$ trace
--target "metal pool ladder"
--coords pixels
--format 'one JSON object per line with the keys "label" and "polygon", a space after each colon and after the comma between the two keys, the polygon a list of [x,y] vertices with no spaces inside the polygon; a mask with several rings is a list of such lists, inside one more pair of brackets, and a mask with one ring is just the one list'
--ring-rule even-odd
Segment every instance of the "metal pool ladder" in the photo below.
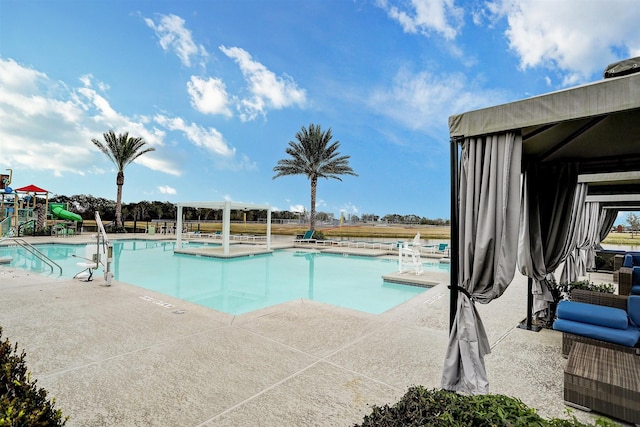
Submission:
{"label": "metal pool ladder", "polygon": [[0,241],[12,241],[30,253],[51,268],[51,273],[54,273],[54,269],[57,268],[59,272],[58,277],[62,275],[62,267],[39,250],[28,242],[23,239],[19,238],[11,237],[0,238]]}

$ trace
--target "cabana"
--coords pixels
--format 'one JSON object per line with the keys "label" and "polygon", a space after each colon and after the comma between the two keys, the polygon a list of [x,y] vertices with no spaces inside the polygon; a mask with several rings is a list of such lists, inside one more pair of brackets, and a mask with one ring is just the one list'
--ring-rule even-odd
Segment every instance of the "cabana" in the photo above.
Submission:
{"label": "cabana", "polygon": [[474,302],[487,303],[500,296],[513,279],[516,267],[529,278],[529,300],[527,304],[527,329],[531,329],[531,313],[544,305],[545,284],[563,262],[568,266],[567,275],[571,277],[585,262],[581,255],[588,255],[608,233],[619,209],[640,205],[640,105],[640,74],[630,74],[514,102],[451,116],[449,122],[451,145],[451,321],[450,340],[443,371],[442,388],[476,394],[489,392],[483,357],[490,352],[487,337]]}
{"label": "cabana", "polygon": [[223,202],[183,202],[177,203],[177,236],[176,249],[182,249],[182,227],[183,208],[187,207],[217,209],[223,210],[222,236],[223,248],[223,255],[228,256],[230,252],[229,248],[230,242],[230,214],[232,210],[240,210],[244,211],[251,210],[267,210],[267,232],[266,240],[267,250],[270,250],[271,244],[271,209],[269,205],[262,205],[225,201]]}

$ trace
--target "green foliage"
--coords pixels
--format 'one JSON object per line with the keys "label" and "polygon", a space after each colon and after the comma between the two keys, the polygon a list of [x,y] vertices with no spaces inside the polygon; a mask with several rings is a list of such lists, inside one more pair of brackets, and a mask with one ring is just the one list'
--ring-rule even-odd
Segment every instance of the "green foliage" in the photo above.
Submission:
{"label": "green foliage", "polygon": [[594,284],[594,283],[587,280],[583,280],[581,281],[576,281],[568,283],[561,283],[557,285],[555,283],[554,285],[556,292],[563,293],[568,293],[570,298],[571,291],[577,289],[587,290],[596,292],[613,293],[615,292],[615,288],[613,284],[607,283]]}
{"label": "green foliage", "polygon": [[627,215],[626,220],[629,225],[629,227],[631,230],[631,235],[633,239],[634,234],[637,234],[640,229],[640,217],[634,213],[630,211]]}
{"label": "green foliage", "polygon": [[323,232],[318,230],[315,230],[313,234],[313,239],[321,240],[325,240],[325,236]]}
{"label": "green foliage", "polygon": [[67,418],[63,419],[61,411],[54,408],[55,400],[49,402],[46,390],[36,387],[36,380],[32,380],[25,363],[25,352],[18,353],[17,342],[13,348],[9,340],[1,341],[2,335],[2,330],[0,326],[0,427],[8,426],[15,427],[37,427],[62,426],[66,424]]}
{"label": "green foliage", "polygon": [[342,155],[338,152],[340,141],[331,141],[333,137],[331,128],[323,132],[320,125],[310,124],[308,128],[302,127],[300,131],[296,133],[297,142],[290,141],[286,152],[289,157],[279,160],[273,170],[275,174],[272,179],[284,176],[297,175],[305,175],[311,182],[310,229],[315,230],[316,202],[317,182],[319,178],[342,180],[340,175],[347,175],[358,176],[349,165],[349,155]]}
{"label": "green foliage", "polygon": [[[517,399],[502,395],[463,395],[443,390],[428,390],[420,386],[410,388],[400,401],[392,406],[386,405],[382,407],[372,406],[372,414],[365,416],[362,424],[357,424],[353,427],[414,427],[423,426],[446,427],[461,427],[472,426],[476,427],[529,426],[549,427],[590,426],[580,422],[574,417],[567,419],[546,419],[537,414],[535,409],[527,407],[524,403]],[[599,419],[596,425],[603,426],[615,426],[609,420]]]}

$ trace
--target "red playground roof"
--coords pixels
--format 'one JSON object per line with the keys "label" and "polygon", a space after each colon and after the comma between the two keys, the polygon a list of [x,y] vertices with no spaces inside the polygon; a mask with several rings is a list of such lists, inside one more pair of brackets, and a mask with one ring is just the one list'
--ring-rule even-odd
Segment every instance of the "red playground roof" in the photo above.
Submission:
{"label": "red playground roof", "polygon": [[16,191],[24,192],[43,193],[48,193],[48,191],[36,186],[32,184],[29,185],[21,188],[20,188],[13,190]]}

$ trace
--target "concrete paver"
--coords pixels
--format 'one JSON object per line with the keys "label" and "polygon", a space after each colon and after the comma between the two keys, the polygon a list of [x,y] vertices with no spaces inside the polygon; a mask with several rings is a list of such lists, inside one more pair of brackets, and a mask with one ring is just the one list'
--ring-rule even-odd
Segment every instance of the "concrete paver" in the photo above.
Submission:
{"label": "concrete paver", "polygon": [[[235,317],[117,281],[110,287],[101,286],[102,277],[88,283],[35,276],[12,268],[0,267],[0,322],[5,336],[26,350],[28,367],[65,415],[70,415],[69,426],[223,426],[253,425],[270,426],[294,425],[331,426],[359,423],[373,405],[395,402],[412,384],[438,388],[448,339],[449,295],[446,280],[385,313],[374,315],[302,299]],[[565,417],[565,407],[562,400],[563,369],[566,362],[560,354],[560,334],[549,329],[536,333],[516,328],[526,312],[526,279],[518,274],[503,296],[487,305],[477,305],[493,348],[486,360],[491,392],[517,397],[546,416]],[[575,412],[580,420],[593,420],[597,415]]]}

